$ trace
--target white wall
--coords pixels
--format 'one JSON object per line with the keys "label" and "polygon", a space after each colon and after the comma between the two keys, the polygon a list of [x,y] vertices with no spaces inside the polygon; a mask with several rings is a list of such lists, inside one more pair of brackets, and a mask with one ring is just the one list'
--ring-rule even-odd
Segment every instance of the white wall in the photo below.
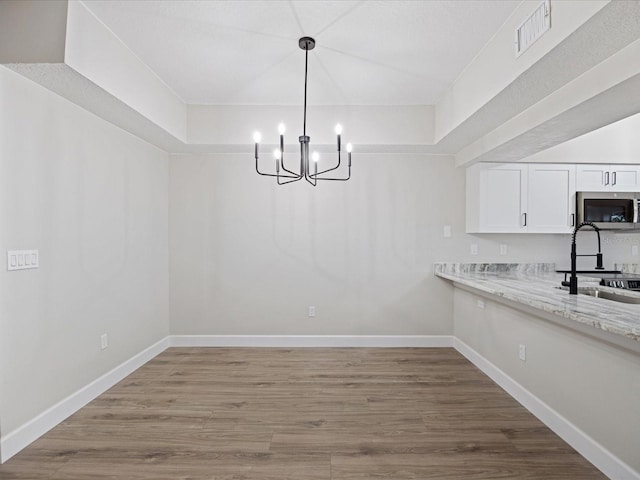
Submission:
{"label": "white wall", "polygon": [[[304,182],[278,187],[273,179],[257,176],[250,151],[249,155],[173,156],[170,162],[170,221],[172,334],[399,334],[451,334],[451,292],[431,276],[435,255],[443,250],[442,223],[459,216],[464,200],[448,194],[449,185],[462,192],[463,175],[451,167],[451,157],[435,157],[371,155],[354,156],[354,175],[349,182],[326,182],[314,188]],[[307,306],[316,306],[316,319],[307,318]]]}
{"label": "white wall", "polygon": [[640,115],[634,115],[588,133],[523,159],[524,162],[579,163],[597,163],[640,164],[640,156]]}
{"label": "white wall", "polygon": [[[352,142],[360,151],[364,145],[373,146],[375,153],[390,146],[408,145],[425,147],[433,145],[433,106],[309,106],[307,112],[309,122],[307,134],[311,136],[313,149],[323,145],[330,145],[330,151],[334,153],[336,139],[333,127],[338,123],[344,126],[343,143]],[[303,106],[250,106],[188,105],[188,142],[194,144],[215,144],[244,146],[251,142],[254,130],[261,132],[264,144],[276,144],[278,140],[278,123],[283,122],[288,128],[284,136],[292,151],[299,151],[298,136],[302,134]]]}
{"label": "white wall", "polygon": [[[326,183],[314,188],[304,183],[276,187],[274,180],[256,175],[251,152],[246,155],[190,155],[170,157],[171,328],[173,334],[270,334],[427,335],[452,334],[451,289],[432,275],[434,261],[482,262],[556,262],[565,268],[569,266],[570,235],[468,235],[464,233],[464,170],[454,168],[452,157],[420,155],[354,155],[353,178],[347,183]],[[630,261],[625,253],[631,246],[604,235],[605,265],[612,267],[614,262]],[[318,313],[314,320],[307,317],[307,307],[313,305]],[[443,226],[452,226],[452,238],[443,237]],[[508,256],[499,256],[499,244],[508,245]],[[471,243],[478,244],[479,256],[470,255]],[[580,244],[588,249],[591,239],[585,237]]]}
{"label": "white wall", "polygon": [[[457,337],[563,417],[635,470],[640,472],[640,457],[637,452],[640,441],[640,416],[638,412],[638,400],[640,396],[640,358],[637,353],[585,335],[485,298],[484,310],[476,306],[478,296],[461,289],[455,289],[454,302],[454,332]],[[518,359],[519,344],[526,344],[526,363]],[[637,478],[630,476],[616,475],[610,478]]]}
{"label": "white wall", "polygon": [[[0,268],[0,397],[1,428],[3,437],[51,406],[167,335],[169,331],[168,290],[168,155],[143,142],[7,69],[0,67],[0,251],[38,248],[40,256],[40,269],[8,272],[5,267]],[[100,336],[108,332],[110,347],[100,351]]]}

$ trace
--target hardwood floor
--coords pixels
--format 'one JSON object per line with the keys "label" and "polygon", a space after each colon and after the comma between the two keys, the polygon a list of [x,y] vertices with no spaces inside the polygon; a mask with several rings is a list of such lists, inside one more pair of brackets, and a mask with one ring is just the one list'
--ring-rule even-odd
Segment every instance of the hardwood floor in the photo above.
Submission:
{"label": "hardwood floor", "polygon": [[453,349],[306,349],[170,348],[1,466],[0,479],[59,480],[114,479],[252,480],[467,479],[598,479],[607,478]]}

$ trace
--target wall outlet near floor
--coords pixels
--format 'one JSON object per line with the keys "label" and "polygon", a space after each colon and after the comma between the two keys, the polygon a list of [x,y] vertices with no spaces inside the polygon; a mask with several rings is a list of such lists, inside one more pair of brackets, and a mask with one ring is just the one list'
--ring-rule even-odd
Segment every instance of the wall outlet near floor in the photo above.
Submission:
{"label": "wall outlet near floor", "polygon": [[449,225],[445,225],[443,229],[443,235],[446,239],[447,238],[451,237],[451,226]]}
{"label": "wall outlet near floor", "polygon": [[525,360],[526,362],[526,346],[522,344],[519,345],[518,355],[520,360],[524,362]]}
{"label": "wall outlet near floor", "polygon": [[500,244],[499,247],[499,253],[502,257],[503,256],[507,255],[508,250],[506,244]]}
{"label": "wall outlet near floor", "polygon": [[479,250],[478,248],[478,244],[473,243],[470,247],[470,251],[471,255],[478,255]]}
{"label": "wall outlet near floor", "polygon": [[309,306],[308,309],[308,317],[315,317],[315,306]]}
{"label": "wall outlet near floor", "polygon": [[100,336],[101,348],[103,350],[107,348],[108,346],[108,335],[105,333]]}

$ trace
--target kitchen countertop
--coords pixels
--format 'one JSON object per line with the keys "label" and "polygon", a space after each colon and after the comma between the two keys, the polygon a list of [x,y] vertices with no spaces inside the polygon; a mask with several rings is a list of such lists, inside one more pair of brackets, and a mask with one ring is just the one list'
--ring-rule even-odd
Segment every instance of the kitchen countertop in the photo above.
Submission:
{"label": "kitchen countertop", "polygon": [[[627,304],[581,294],[569,295],[568,290],[558,289],[565,274],[556,273],[555,264],[481,264],[437,263],[435,267],[435,275],[461,285],[566,319],[640,342],[640,304]],[[579,275],[578,287],[591,287],[631,296],[640,296],[640,292],[627,291],[598,285],[598,279]]]}

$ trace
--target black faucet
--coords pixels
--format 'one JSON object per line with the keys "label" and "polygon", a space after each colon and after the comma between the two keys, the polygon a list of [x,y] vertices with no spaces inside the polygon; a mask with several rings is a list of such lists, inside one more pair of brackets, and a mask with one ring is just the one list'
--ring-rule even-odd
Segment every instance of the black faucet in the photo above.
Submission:
{"label": "black faucet", "polygon": [[[584,222],[577,226],[576,226],[572,235],[571,256],[571,276],[569,282],[563,281],[562,286],[569,286],[569,293],[574,295],[578,293],[578,286],[576,270],[577,270],[577,256],[596,256],[596,269],[603,270],[603,257],[601,251],[601,246],[600,229],[594,224],[590,222]],[[576,236],[578,231],[582,228],[588,226],[594,229],[597,235],[598,241],[598,254],[582,255],[577,255],[576,250]]]}

